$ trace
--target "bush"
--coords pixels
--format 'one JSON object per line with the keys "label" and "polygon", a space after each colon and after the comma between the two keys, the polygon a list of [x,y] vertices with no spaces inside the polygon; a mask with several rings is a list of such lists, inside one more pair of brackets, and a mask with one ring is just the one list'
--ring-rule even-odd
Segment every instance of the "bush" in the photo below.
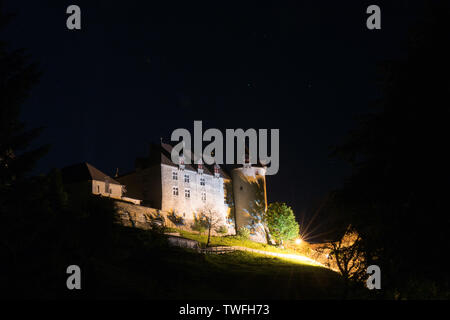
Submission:
{"label": "bush", "polygon": [[183,217],[179,216],[173,211],[167,215],[167,218],[173,223],[178,226],[182,225],[184,224],[184,220]]}
{"label": "bush", "polygon": [[166,228],[163,222],[160,220],[154,219],[156,220],[152,220],[150,224],[151,226],[151,230],[152,230],[157,233],[164,234],[166,232]]}
{"label": "bush", "polygon": [[206,231],[208,227],[208,223],[206,219],[203,217],[196,217],[194,218],[194,222],[191,226],[192,230],[197,231],[200,233],[202,233]]}
{"label": "bush", "polygon": [[242,239],[249,239],[250,235],[250,230],[244,227],[240,227],[237,232],[237,236]]}
{"label": "bush", "polygon": [[150,223],[151,229],[157,232],[158,233],[163,233],[167,231],[166,229],[167,229],[165,225],[165,220],[163,216],[158,212],[155,216],[151,216],[150,219]]}
{"label": "bush", "polygon": [[228,233],[228,229],[225,225],[221,225],[216,231],[218,232],[216,233],[224,234]]}

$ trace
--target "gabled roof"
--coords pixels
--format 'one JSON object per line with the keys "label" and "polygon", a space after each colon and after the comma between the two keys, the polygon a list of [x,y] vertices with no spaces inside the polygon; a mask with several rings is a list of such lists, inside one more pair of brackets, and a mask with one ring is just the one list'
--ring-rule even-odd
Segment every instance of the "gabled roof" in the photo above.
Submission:
{"label": "gabled roof", "polygon": [[[172,166],[179,166],[171,161],[171,152],[173,148],[174,147],[169,144],[163,143],[161,143],[161,163],[164,164]],[[203,164],[203,170],[204,174],[213,175],[214,175],[214,165],[211,165]],[[198,168],[198,164],[185,164],[185,169],[193,171],[197,172]],[[219,173],[222,178],[229,179],[229,177],[225,172],[219,164]],[[193,155],[192,151],[188,151],[190,156],[192,160],[193,159]]]}
{"label": "gabled roof", "polygon": [[[178,164],[173,163],[171,159],[171,153],[173,148],[174,147],[169,144],[163,143],[161,143],[161,163],[164,164],[172,166],[178,166]],[[196,167],[198,167],[196,165],[192,164],[185,164],[185,169],[193,171],[197,171]],[[210,174],[212,174],[211,173],[204,170],[205,173]]]}
{"label": "gabled roof", "polygon": [[66,167],[61,170],[62,174],[63,182],[66,183],[72,183],[91,180],[104,181],[108,180],[112,184],[116,184],[120,185],[120,183],[115,180],[101,171],[90,164],[86,162],[76,164]]}

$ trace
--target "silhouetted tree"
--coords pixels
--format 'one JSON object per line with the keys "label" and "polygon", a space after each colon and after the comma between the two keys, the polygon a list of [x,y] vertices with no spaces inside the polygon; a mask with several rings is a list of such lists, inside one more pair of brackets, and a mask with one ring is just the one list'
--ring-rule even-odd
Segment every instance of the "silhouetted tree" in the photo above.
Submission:
{"label": "silhouetted tree", "polygon": [[[6,43],[0,40],[0,218],[2,222],[0,226],[0,281],[12,297],[15,293],[14,287],[19,279],[13,276],[19,272],[22,252],[33,239],[47,229],[33,229],[33,224],[39,219],[30,213],[43,209],[48,217],[61,203],[42,201],[42,194],[55,195],[56,190],[50,190],[43,186],[56,176],[47,178],[41,177],[30,179],[26,178],[26,173],[30,172],[38,159],[46,152],[48,147],[42,147],[32,150],[28,149],[30,142],[39,135],[41,129],[26,130],[24,125],[19,119],[22,105],[28,97],[31,89],[37,82],[40,76],[36,64],[31,62],[23,49],[17,50],[9,50]],[[0,32],[3,32],[4,28],[13,16],[4,14],[3,9],[0,2]]]}
{"label": "silhouetted tree", "polygon": [[[38,128],[26,130],[24,124],[19,120],[21,106],[28,97],[31,89],[37,82],[40,76],[36,63],[30,62],[28,57],[23,49],[17,50],[8,50],[5,42],[0,41],[0,188],[3,189],[7,188],[16,180],[21,178],[34,167],[36,161],[49,150],[47,145],[33,150],[26,150],[30,142],[38,136],[43,128]],[[0,9],[0,33],[12,17],[3,14],[1,6]]]}
{"label": "silhouetted tree", "polygon": [[363,281],[366,277],[367,264],[365,258],[366,254],[362,245],[362,240],[359,234],[349,225],[344,234],[337,240],[321,244],[315,251],[322,257],[315,257],[326,266],[332,269],[339,271],[342,276],[344,283],[344,290],[343,294],[344,298],[347,298],[351,284],[357,285]]}
{"label": "silhouetted tree", "polygon": [[336,212],[356,229],[362,240],[368,264],[380,265],[383,276],[383,292],[392,298],[413,297],[449,297],[448,283],[449,278],[442,262],[448,249],[449,205],[447,200],[450,189],[450,154],[448,150],[448,123],[450,119],[450,52],[448,42],[450,35],[448,24],[450,13],[448,2],[433,2],[428,15],[411,34],[407,57],[398,61],[389,61],[381,65],[380,80],[383,96],[375,103],[378,111],[361,118],[359,128],[353,131],[346,142],[336,148],[334,154],[343,157],[353,165],[353,174],[342,189],[334,194]]}

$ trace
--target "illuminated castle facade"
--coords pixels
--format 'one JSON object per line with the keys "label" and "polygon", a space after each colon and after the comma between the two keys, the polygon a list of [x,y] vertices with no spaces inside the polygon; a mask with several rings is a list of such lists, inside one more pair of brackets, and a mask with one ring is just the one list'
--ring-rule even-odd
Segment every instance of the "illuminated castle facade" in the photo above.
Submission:
{"label": "illuminated castle facade", "polygon": [[172,163],[171,158],[172,145],[162,143],[158,145],[151,145],[148,157],[136,159],[134,171],[114,178],[125,186],[127,198],[142,199],[142,205],[154,208],[174,214],[183,219],[185,225],[191,225],[200,212],[208,208],[213,210],[221,224],[226,226],[229,234],[233,234],[243,226],[251,230],[250,239],[260,242],[267,242],[266,230],[259,218],[265,211],[267,206],[266,191],[265,168],[252,166],[248,163],[231,171],[231,178],[220,165],[185,164],[182,156],[179,163]]}

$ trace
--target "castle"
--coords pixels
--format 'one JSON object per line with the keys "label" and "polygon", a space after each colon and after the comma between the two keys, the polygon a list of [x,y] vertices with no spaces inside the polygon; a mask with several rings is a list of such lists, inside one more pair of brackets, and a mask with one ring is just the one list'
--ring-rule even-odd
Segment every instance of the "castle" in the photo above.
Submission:
{"label": "castle", "polygon": [[82,177],[81,170],[87,176],[83,179],[91,181],[89,188],[93,194],[105,196],[121,200],[145,207],[153,208],[170,214],[179,218],[184,226],[191,226],[200,213],[210,209],[216,217],[216,224],[225,226],[229,234],[235,234],[239,228],[244,227],[250,230],[250,239],[260,242],[267,243],[268,237],[267,229],[261,221],[262,214],[267,210],[265,168],[261,166],[254,166],[247,162],[242,166],[231,169],[229,174],[218,164],[211,165],[199,164],[185,164],[184,155],[181,155],[179,163],[172,162],[171,157],[172,146],[162,142],[158,145],[150,145],[148,157],[137,158],[135,162],[135,169],[131,172],[111,178],[89,164],[76,165],[62,170],[78,179]]}

